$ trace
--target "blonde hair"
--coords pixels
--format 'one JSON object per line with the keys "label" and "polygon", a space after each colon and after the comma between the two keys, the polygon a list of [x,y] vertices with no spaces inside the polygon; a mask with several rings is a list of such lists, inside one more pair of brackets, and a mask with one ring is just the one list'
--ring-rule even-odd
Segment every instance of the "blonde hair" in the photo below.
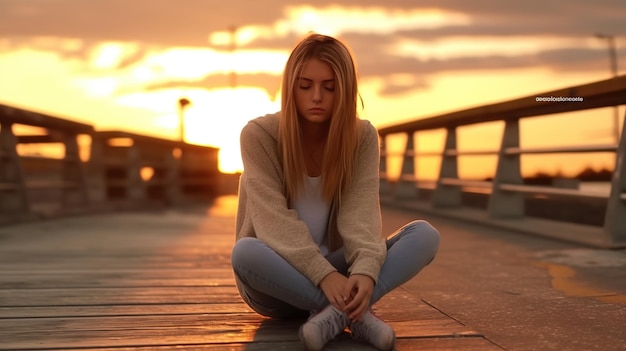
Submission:
{"label": "blonde hair", "polygon": [[294,98],[294,90],[305,63],[312,58],[321,60],[330,66],[335,75],[334,103],[330,120],[330,126],[323,157],[321,177],[322,177],[322,195],[326,200],[341,202],[342,193],[351,182],[358,144],[357,105],[358,93],[356,68],[350,51],[347,46],[336,39],[328,36],[313,33],[308,35],[296,45],[286,64],[282,84],[282,97],[279,127],[279,147],[284,175],[284,186],[288,200],[295,199],[306,175],[306,168],[301,148],[301,135],[298,116]]}

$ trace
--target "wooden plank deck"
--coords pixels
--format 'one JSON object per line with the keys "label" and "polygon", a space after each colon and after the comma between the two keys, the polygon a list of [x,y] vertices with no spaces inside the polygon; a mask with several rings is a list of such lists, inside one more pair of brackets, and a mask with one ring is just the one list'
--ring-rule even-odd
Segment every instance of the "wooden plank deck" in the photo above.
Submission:
{"label": "wooden plank deck", "polygon": [[[299,350],[303,348],[297,333],[300,321],[275,321],[261,317],[252,311],[241,301],[234,284],[229,258],[234,236],[234,198],[220,198],[218,202],[207,208],[193,208],[155,212],[118,213],[57,219],[0,227],[0,350],[149,350]],[[398,335],[397,350],[502,350],[480,334],[450,318],[408,291],[400,288],[385,297],[374,309],[394,327]],[[372,348],[352,340],[347,334],[330,343],[327,350],[367,350]]]}

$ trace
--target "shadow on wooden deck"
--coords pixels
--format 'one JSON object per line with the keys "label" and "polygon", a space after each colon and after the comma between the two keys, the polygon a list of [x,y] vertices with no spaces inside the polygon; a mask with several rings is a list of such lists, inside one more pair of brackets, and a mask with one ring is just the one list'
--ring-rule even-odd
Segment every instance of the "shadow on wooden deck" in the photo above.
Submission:
{"label": "shadow on wooden deck", "polygon": [[[222,198],[212,206],[154,212],[113,213],[102,215],[65,218],[0,227],[0,350],[69,350],[74,349],[157,350],[303,350],[297,332],[301,321],[277,321],[263,318],[251,311],[240,299],[235,286],[229,262],[230,251],[234,238],[234,198]],[[394,327],[398,337],[397,350],[502,350],[480,334],[444,314],[407,290],[400,288],[390,294],[375,306],[377,313]],[[346,333],[328,345],[327,350],[367,350],[372,348],[354,341]]]}

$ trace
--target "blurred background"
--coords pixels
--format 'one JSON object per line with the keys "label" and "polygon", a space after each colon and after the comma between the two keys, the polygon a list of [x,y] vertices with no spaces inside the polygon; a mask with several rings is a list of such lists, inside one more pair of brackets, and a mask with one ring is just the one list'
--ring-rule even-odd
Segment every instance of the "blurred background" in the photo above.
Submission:
{"label": "blurred background", "polygon": [[[0,103],[94,125],[98,129],[113,129],[219,147],[221,172],[240,172],[239,132],[249,119],[279,110],[281,71],[294,44],[309,30],[342,38],[354,51],[360,74],[360,88],[365,106],[359,113],[378,127],[599,80],[622,73],[626,67],[626,2],[619,0],[584,1],[580,0],[526,1],[522,2],[441,0],[437,1],[394,0],[317,1],[313,3],[286,0],[238,1],[180,0],[176,1],[120,0],[0,0]],[[559,115],[554,118],[535,118],[522,122],[522,147],[614,143],[625,113],[622,106],[616,125],[614,108]],[[525,159],[522,171],[526,176],[540,173],[574,176],[586,170],[614,169],[614,154],[584,156],[541,156]],[[498,148],[503,123],[460,128],[458,149]],[[460,177],[479,178],[494,174],[495,161],[474,160],[470,165],[460,164]],[[420,139],[418,149],[441,151],[445,133],[435,131]],[[437,178],[438,167],[418,169],[420,178]],[[21,153],[52,153],[56,151],[26,148]],[[390,151],[404,147],[401,140],[389,147]]]}

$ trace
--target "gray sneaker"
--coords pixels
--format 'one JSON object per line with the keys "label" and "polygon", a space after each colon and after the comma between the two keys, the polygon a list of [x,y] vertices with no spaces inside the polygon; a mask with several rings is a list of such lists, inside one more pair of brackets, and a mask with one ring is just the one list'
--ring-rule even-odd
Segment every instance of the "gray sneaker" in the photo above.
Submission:
{"label": "gray sneaker", "polygon": [[312,351],[320,351],[329,342],[345,330],[349,322],[347,315],[330,304],[318,313],[314,315],[300,327],[299,334],[301,340],[304,344],[307,350]]}
{"label": "gray sneaker", "polygon": [[363,341],[372,345],[378,349],[384,351],[388,351],[392,350],[395,344],[395,333],[393,328],[374,315],[369,309],[364,315],[361,321],[355,322],[351,322],[349,326],[351,332],[354,338],[358,340]]}

